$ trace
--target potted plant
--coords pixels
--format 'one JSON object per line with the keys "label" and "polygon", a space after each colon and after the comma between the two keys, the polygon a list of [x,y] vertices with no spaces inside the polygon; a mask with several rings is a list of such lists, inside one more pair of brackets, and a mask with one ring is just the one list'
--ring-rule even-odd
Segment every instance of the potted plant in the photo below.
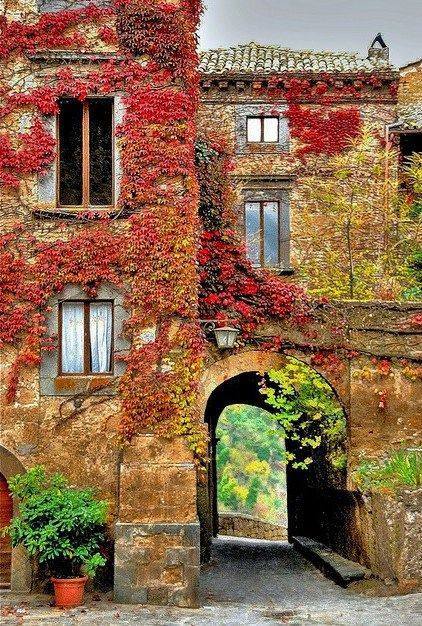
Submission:
{"label": "potted plant", "polygon": [[9,480],[10,491],[19,501],[19,512],[3,532],[10,534],[12,546],[23,545],[31,556],[46,567],[54,586],[56,606],[67,608],[82,605],[85,584],[89,577],[93,577],[97,569],[105,564],[106,560],[99,551],[104,541],[105,524],[109,505],[106,501],[95,499],[93,489],[82,489],[70,486],[68,480],[61,474],[47,475],[43,466],[36,466],[24,474],[15,476]]}

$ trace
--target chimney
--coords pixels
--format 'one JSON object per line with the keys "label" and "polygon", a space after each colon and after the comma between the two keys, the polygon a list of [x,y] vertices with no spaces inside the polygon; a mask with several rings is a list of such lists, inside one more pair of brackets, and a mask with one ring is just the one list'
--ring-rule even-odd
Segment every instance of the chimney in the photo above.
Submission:
{"label": "chimney", "polygon": [[372,42],[368,50],[368,59],[375,61],[380,60],[388,62],[389,60],[389,48],[386,44],[383,38],[381,33],[378,33]]}

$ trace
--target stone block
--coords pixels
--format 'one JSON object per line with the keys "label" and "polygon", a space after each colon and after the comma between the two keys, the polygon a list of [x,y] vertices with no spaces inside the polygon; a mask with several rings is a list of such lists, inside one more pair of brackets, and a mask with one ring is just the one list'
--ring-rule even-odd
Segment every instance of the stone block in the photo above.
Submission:
{"label": "stone block", "polygon": [[181,437],[176,437],[170,440],[158,437],[148,433],[133,438],[130,444],[125,448],[123,464],[149,463],[170,463],[174,464],[183,463],[192,463],[192,453],[188,448],[185,440]]}
{"label": "stone block", "polygon": [[165,559],[165,566],[175,566],[180,565],[186,563],[188,554],[186,549],[178,547],[176,548],[171,548],[166,550]]}
{"label": "stone block", "polygon": [[115,559],[115,572],[114,585],[116,601],[128,603],[146,603],[163,605],[170,604],[181,606],[196,606],[199,571],[199,524],[130,524],[118,522],[116,526]]}

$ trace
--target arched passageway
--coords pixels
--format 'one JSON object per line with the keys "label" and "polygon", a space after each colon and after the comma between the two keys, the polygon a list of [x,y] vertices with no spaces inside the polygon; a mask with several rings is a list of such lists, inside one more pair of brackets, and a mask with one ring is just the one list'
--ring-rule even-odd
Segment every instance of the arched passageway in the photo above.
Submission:
{"label": "arched passageway", "polygon": [[[346,488],[346,475],[345,466],[334,469],[328,459],[327,450],[322,444],[320,449],[313,454],[313,463],[308,470],[294,468],[289,464],[286,470],[288,525],[288,536],[303,535],[318,538],[335,547],[340,543],[347,542],[347,538],[340,537],[346,533],[346,524],[341,519],[342,513],[346,519],[353,500]],[[198,486],[198,511],[201,524],[201,544],[203,561],[209,560],[211,553],[212,538],[217,536],[219,531],[218,482],[216,462],[218,441],[217,428],[222,411],[233,405],[249,405],[266,411],[271,410],[264,395],[260,391],[260,385],[265,371],[283,368],[290,362],[289,358],[278,355],[276,360],[273,354],[267,370],[257,370],[235,373],[235,368],[230,367],[225,369],[221,382],[214,376],[214,385],[208,381],[209,385],[213,387],[205,404],[204,421],[208,425],[210,438],[208,479]],[[290,455],[299,452],[300,443],[286,439],[286,450]],[[336,395],[327,384],[346,422],[344,410]],[[336,525],[338,536],[330,542],[327,537]],[[303,367],[322,379],[314,370],[302,363]],[[247,365],[247,361],[243,361],[242,366]],[[227,359],[233,361],[233,356]],[[338,512],[339,504],[342,510]],[[228,373],[235,374],[228,377]]]}

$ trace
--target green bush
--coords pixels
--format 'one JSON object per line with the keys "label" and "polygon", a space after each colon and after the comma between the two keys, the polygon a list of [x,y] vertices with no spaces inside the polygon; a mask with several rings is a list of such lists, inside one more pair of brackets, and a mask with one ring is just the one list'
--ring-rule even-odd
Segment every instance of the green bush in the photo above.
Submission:
{"label": "green bush", "polygon": [[354,479],[359,488],[363,491],[373,491],[386,489],[395,490],[402,488],[418,488],[422,487],[422,450],[409,450],[403,449],[391,453],[388,458],[383,461],[365,461],[354,471]]}
{"label": "green bush", "polygon": [[31,556],[35,557],[39,563],[45,565],[50,575],[61,578],[76,577],[84,573],[93,577],[98,567],[103,566],[106,561],[99,550],[105,539],[104,534],[108,505],[107,501],[96,500],[92,489],[80,489],[70,486],[67,479],[62,474],[47,475],[43,466],[36,466],[24,474],[14,476],[8,483],[13,496],[19,499],[19,514],[13,518],[11,523],[2,533],[11,535],[12,546],[23,545]]}

